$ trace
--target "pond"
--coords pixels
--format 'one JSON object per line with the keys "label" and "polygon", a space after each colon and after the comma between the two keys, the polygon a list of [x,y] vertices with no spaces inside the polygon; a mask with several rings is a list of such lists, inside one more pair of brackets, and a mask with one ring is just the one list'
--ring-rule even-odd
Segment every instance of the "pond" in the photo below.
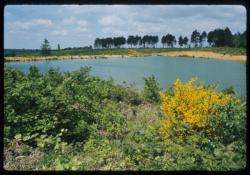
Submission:
{"label": "pond", "polygon": [[227,61],[207,59],[197,59],[181,57],[170,57],[152,56],[152,57],[120,58],[103,59],[85,60],[52,60],[46,61],[24,62],[17,62],[5,63],[5,66],[10,66],[25,72],[29,72],[29,67],[33,65],[37,66],[41,72],[46,73],[50,67],[59,69],[59,71],[64,72],[76,70],[83,66],[91,66],[91,74],[106,79],[111,77],[118,83],[123,84],[125,80],[129,84],[134,84],[135,87],[139,89],[143,88],[144,84],[143,77],[147,77],[153,74],[158,80],[160,86],[164,88],[172,84],[176,79],[180,79],[183,83],[189,80],[193,77],[198,77],[201,83],[211,84],[218,83],[219,85],[218,90],[233,86],[238,96],[239,95],[246,95],[246,63],[244,62]]}

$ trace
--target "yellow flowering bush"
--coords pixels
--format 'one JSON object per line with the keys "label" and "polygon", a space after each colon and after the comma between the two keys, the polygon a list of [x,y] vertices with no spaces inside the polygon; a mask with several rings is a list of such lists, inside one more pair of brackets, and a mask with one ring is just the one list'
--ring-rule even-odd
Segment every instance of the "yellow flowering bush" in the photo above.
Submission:
{"label": "yellow flowering bush", "polygon": [[[198,129],[206,127],[208,119],[208,115],[219,116],[220,112],[218,109],[219,106],[223,106],[228,104],[232,100],[232,96],[228,95],[224,95],[224,94],[220,92],[216,92],[214,88],[206,88],[202,85],[195,84],[198,79],[193,77],[190,81],[183,85],[179,79],[176,80],[173,87],[173,91],[174,95],[172,96],[162,93],[160,93],[163,102],[160,108],[165,113],[166,118],[160,121],[162,126],[160,132],[164,134],[165,136],[169,136],[169,129],[178,133],[178,129],[175,125],[181,124],[186,127],[190,127],[193,129],[197,128]],[[207,129],[209,133],[212,129]],[[185,134],[189,132],[185,131]]]}

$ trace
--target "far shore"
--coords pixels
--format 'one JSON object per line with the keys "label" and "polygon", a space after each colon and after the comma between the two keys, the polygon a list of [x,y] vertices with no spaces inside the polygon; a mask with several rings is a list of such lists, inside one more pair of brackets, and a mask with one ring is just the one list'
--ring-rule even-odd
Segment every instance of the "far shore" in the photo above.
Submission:
{"label": "far shore", "polygon": [[138,53],[126,54],[122,54],[102,55],[74,55],[54,56],[46,56],[22,57],[4,57],[4,61],[7,62],[16,62],[37,61],[56,60],[77,59],[84,59],[88,60],[93,59],[98,59],[119,58],[124,58],[137,57],[158,56],[179,57],[203,58],[214,59],[222,60],[235,61],[241,61],[245,62],[247,60],[247,56],[245,55],[233,55],[217,53],[210,51],[170,51],[168,52],[163,52],[146,54]]}

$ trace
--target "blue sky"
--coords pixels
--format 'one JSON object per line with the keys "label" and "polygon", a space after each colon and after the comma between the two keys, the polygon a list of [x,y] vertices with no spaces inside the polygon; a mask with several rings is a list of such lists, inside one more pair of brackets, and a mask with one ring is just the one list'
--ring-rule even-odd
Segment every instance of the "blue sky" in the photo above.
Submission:
{"label": "blue sky", "polygon": [[160,36],[170,33],[176,36],[182,35],[190,37],[193,30],[196,29],[200,32],[204,30],[208,32],[216,28],[225,28],[227,25],[233,33],[246,31],[246,10],[243,6],[235,5],[205,5],[201,6],[195,5],[10,5],[5,7],[4,12],[4,48],[31,49],[39,49],[44,38],[48,39],[53,49],[57,48],[58,42],[62,48],[67,47],[81,47],[93,45],[95,38],[122,36],[135,35],[137,34],[142,36],[147,34]]}

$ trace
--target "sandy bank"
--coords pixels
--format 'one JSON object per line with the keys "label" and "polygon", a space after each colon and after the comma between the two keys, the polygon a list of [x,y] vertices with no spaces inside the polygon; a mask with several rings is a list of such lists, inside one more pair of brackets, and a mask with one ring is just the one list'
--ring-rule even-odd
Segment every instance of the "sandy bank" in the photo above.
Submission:
{"label": "sandy bank", "polygon": [[6,62],[21,61],[21,62],[26,61],[35,61],[56,60],[77,59],[98,59],[119,58],[139,57],[152,56],[163,56],[178,57],[182,57],[203,58],[207,58],[224,60],[235,61],[246,61],[247,58],[246,55],[230,55],[217,53],[209,51],[171,51],[169,52],[164,52],[148,54],[138,53],[139,52],[125,55],[71,55],[57,56],[37,57],[5,57],[4,59]]}
{"label": "sandy bank", "polygon": [[169,56],[174,57],[178,56],[200,58],[205,58],[218,59],[222,60],[239,61],[246,61],[247,58],[246,55],[234,55],[222,54],[209,51],[180,51],[178,52],[163,52],[158,54],[158,55],[165,56]]}

